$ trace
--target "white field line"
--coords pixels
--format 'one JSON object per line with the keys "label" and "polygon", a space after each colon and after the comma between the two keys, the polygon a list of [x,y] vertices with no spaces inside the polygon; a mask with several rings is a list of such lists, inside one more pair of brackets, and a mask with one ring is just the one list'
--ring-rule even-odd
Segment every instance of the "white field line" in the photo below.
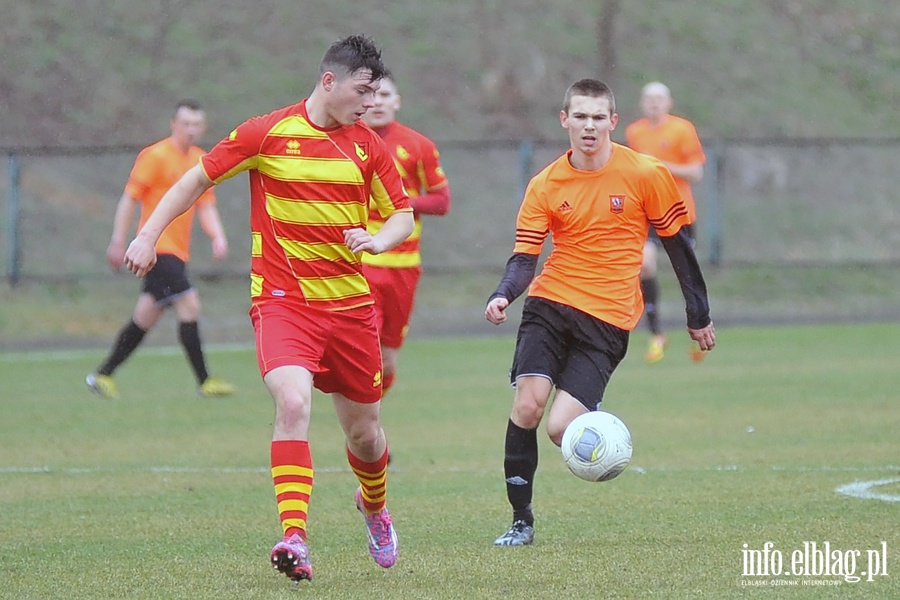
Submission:
{"label": "white field line", "polygon": [[[176,467],[172,466],[122,467],[68,467],[56,468],[48,466],[8,466],[0,468],[0,475],[52,474],[61,475],[144,473],[169,475],[186,474],[246,474],[269,475],[270,469],[263,467]],[[872,490],[880,486],[900,483],[900,476],[881,479],[864,481],[857,481],[834,488],[836,493],[865,500],[879,500],[889,502],[900,502],[900,494],[888,494]],[[885,465],[862,467],[803,467],[771,466],[764,470],[772,472],[811,473],[855,473],[900,472],[900,465]],[[702,472],[735,473],[761,470],[757,468],[745,469],[737,465],[720,465],[711,467],[690,469],[642,467],[636,466],[631,467],[625,472],[640,475],[658,473],[685,472]],[[316,474],[345,473],[350,472],[349,467],[316,467]],[[471,469],[460,467],[443,468],[443,472],[469,472]]]}
{"label": "white field line", "polygon": [[888,494],[875,491],[872,489],[880,486],[900,483],[900,477],[889,478],[869,481],[856,481],[852,483],[841,486],[835,489],[837,493],[861,499],[869,499],[880,500],[888,502],[900,502],[900,494]]}
{"label": "white field line", "polygon": [[[105,467],[55,467],[45,466],[0,466],[0,475],[17,474],[59,474],[64,475],[138,473],[184,474],[269,474],[269,467],[215,467],[141,466]],[[845,467],[820,466],[816,467],[798,466],[794,467],[778,466],[744,468],[738,465],[718,465],[720,466],[689,468],[651,467],[630,466],[625,472],[640,475],[659,473],[716,472],[722,473],[763,471],[797,473],[863,473],[900,472],[900,465]],[[315,467],[316,473],[335,473],[350,472],[349,467]],[[472,472],[470,467],[443,467],[442,472]],[[872,485],[882,485],[896,481],[900,482],[899,478],[879,480]]]}

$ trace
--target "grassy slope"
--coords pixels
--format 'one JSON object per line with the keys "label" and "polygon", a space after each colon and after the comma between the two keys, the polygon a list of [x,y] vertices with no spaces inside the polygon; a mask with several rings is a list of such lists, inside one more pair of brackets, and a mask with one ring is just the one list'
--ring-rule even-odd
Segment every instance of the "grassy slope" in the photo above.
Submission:
{"label": "grassy slope", "polygon": [[238,0],[200,0],[188,3],[93,0],[48,0],[4,5],[0,37],[5,47],[16,48],[0,66],[0,78],[12,116],[0,122],[0,145],[145,143],[148,131],[157,131],[176,98],[195,95],[209,105],[213,126],[210,139],[217,139],[243,118],[285,104],[308,93],[319,57],[328,43],[347,33],[365,31],[383,44],[387,61],[400,78],[407,98],[403,119],[438,138],[553,136],[562,89],[577,77],[599,75],[614,82],[624,123],[636,117],[638,90],[644,82],[661,77],[674,87],[679,110],[696,120],[705,135],[756,136],[762,135],[865,136],[900,130],[900,117],[891,102],[900,92],[900,79],[894,76],[900,60],[900,12],[893,4],[870,0],[747,3],[739,0],[698,3],[684,0],[651,3],[622,2],[614,40],[616,65],[597,64],[596,23],[602,4],[585,0],[557,0],[550,11],[545,3],[492,0],[453,2],[406,0],[388,3],[298,3],[286,0],[260,0],[251,6]]}

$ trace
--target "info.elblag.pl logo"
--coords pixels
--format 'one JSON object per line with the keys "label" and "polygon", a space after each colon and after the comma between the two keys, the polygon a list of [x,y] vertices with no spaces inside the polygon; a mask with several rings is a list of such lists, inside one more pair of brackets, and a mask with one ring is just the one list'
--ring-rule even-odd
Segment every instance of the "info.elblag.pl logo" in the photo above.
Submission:
{"label": "info.elblag.pl logo", "polygon": [[888,575],[888,551],[886,542],[882,541],[879,547],[868,549],[844,549],[832,546],[830,542],[805,541],[794,549],[782,551],[772,541],[767,541],[757,550],[745,543],[741,551],[742,561],[741,585],[750,586],[794,585],[839,585],[843,582],[856,583],[863,581],[871,582]]}

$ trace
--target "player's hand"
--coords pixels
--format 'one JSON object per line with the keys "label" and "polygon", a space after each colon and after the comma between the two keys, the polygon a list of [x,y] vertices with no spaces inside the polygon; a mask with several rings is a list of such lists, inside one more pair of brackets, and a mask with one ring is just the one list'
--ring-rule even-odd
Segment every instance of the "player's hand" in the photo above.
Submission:
{"label": "player's hand", "polygon": [[139,277],[143,277],[156,263],[157,258],[154,244],[143,238],[137,237],[130,244],[125,254],[124,263],[127,269]]}
{"label": "player's hand", "polygon": [[355,228],[344,230],[345,245],[354,253],[359,253],[365,251],[371,254],[378,254],[384,249],[379,247],[374,237],[363,228]]}
{"label": "player's hand", "polygon": [[212,239],[212,250],[214,259],[221,261],[227,257],[228,249],[228,244],[227,239],[223,236]]}
{"label": "player's hand", "polygon": [[123,263],[125,252],[124,242],[111,241],[106,251],[106,257],[109,267],[115,272],[120,272]]}
{"label": "player's hand", "polygon": [[509,305],[509,301],[503,297],[497,297],[488,302],[485,311],[485,316],[486,320],[493,324],[498,325],[504,323],[507,319],[506,309]]}
{"label": "player's hand", "polygon": [[710,351],[716,346],[716,337],[714,325],[711,321],[707,326],[701,329],[694,329],[688,328],[689,337],[697,342],[702,351]]}

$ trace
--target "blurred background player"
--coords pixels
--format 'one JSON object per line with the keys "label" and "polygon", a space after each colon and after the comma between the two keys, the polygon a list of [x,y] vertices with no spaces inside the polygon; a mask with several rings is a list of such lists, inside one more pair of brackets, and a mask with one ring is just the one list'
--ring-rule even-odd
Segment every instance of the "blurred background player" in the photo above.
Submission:
{"label": "blurred background player", "polygon": [[[684,118],[670,114],[673,102],[669,88],[661,82],[650,82],[642,88],[640,106],[643,117],[626,127],[626,141],[632,149],[655,157],[662,161],[673,175],[689,213],[689,225],[684,229],[694,244],[695,238],[696,208],[691,186],[703,178],[703,166],[706,159],[699,137],[693,124]],[[660,323],[659,311],[660,303],[660,289],[657,271],[657,259],[660,242],[654,229],[651,233],[644,248],[641,276],[641,287],[645,303],[645,313],[651,337],[645,358],[648,363],[655,363],[662,359],[668,342]],[[691,356],[694,361],[701,361],[705,355],[696,344],[691,343]]]}
{"label": "blurred background player", "polygon": [[[132,354],[169,306],[174,306],[177,315],[179,339],[199,386],[199,393],[206,397],[224,396],[233,393],[234,387],[220,378],[209,376],[200,337],[198,321],[201,314],[199,294],[189,280],[186,267],[190,257],[190,242],[195,210],[191,208],[163,231],[157,247],[159,258],[155,266],[146,276],[131,319],[120,331],[105,362],[85,379],[87,386],[98,395],[108,398],[118,398],[117,386],[111,375]],[[126,249],[125,243],[131,227],[135,207],[140,202],[141,208],[138,230],[142,227],[166,191],[187,171],[198,164],[205,151],[196,145],[206,129],[205,110],[194,100],[183,100],[177,103],[175,112],[170,121],[171,136],[143,149],[136,159],[123,194],[116,209],[112,236],[106,253],[109,266],[115,271],[121,270]],[[202,229],[211,240],[214,259],[221,260],[227,255],[228,243],[215,202],[215,197],[211,189],[195,206]]]}
{"label": "blurred background player", "polygon": [[[375,96],[375,106],[367,111],[363,118],[385,141],[399,170],[415,216],[415,229],[410,237],[392,250],[378,255],[363,254],[364,274],[369,282],[375,301],[383,361],[383,393],[387,393],[395,381],[399,352],[407,333],[413,310],[417,285],[422,273],[420,247],[422,226],[421,215],[443,216],[449,212],[451,203],[450,189],[440,162],[440,155],[434,142],[422,134],[394,120],[402,102],[392,75],[386,74]],[[374,208],[370,213],[368,229],[373,234],[379,230],[385,221]]]}

